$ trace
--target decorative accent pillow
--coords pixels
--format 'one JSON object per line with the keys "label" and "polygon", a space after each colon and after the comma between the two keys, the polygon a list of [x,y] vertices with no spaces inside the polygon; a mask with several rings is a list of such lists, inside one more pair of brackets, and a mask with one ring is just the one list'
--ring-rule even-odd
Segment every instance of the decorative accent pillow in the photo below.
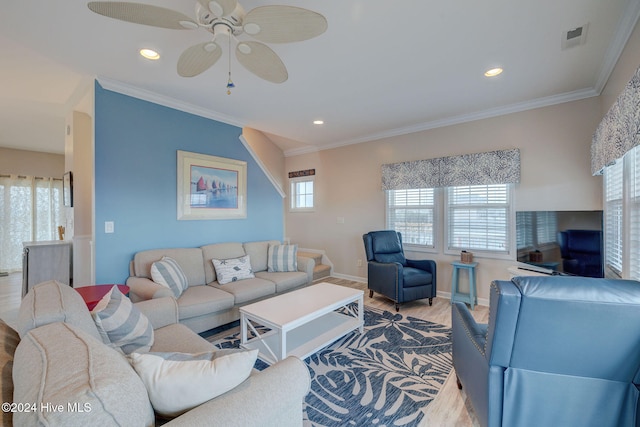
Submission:
{"label": "decorative accent pillow", "polygon": [[270,245],[268,251],[268,272],[288,272],[297,271],[297,244],[293,245]]}
{"label": "decorative accent pillow", "polygon": [[249,351],[225,352],[220,353],[215,351],[193,354],[172,352],[162,353],[132,353],[129,357],[132,365],[146,386],[151,403],[157,413],[164,416],[176,416],[215,397],[225,393],[239,385],[249,377],[257,357],[258,349]]}
{"label": "decorative accent pillow", "polygon": [[186,276],[177,261],[169,257],[165,256],[161,260],[153,263],[150,270],[152,279],[155,282],[172,290],[177,299],[188,287],[188,282]]}
{"label": "decorative accent pillow", "polygon": [[152,326],[148,319],[138,308],[133,305],[129,299],[121,293],[116,285],[100,300],[91,313],[100,334],[105,344],[112,344],[118,347],[126,354],[134,352],[145,352],[149,351],[154,341],[154,334]]}
{"label": "decorative accent pillow", "polygon": [[252,269],[249,254],[238,258],[222,259],[212,259],[216,274],[218,283],[222,285],[232,282],[245,279],[254,278],[255,276]]}

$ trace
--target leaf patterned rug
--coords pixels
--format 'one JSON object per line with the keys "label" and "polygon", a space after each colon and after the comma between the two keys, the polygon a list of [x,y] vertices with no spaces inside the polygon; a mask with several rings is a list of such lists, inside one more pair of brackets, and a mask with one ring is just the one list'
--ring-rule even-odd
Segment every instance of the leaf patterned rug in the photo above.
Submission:
{"label": "leaf patterned rug", "polygon": [[[311,375],[312,385],[304,406],[304,425],[309,427],[324,426],[418,426],[423,418],[428,404],[433,400],[444,383],[452,368],[450,328],[413,317],[381,310],[365,306],[363,335],[354,331],[305,360]],[[213,339],[210,334],[202,334],[220,348],[239,347],[239,331],[231,334],[221,339]],[[259,360],[255,363],[257,369],[263,370],[267,365]]]}

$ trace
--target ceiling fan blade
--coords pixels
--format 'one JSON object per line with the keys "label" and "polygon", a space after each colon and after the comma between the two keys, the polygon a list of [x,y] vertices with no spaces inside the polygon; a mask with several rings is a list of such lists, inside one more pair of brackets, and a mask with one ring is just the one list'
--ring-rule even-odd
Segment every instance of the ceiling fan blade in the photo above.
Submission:
{"label": "ceiling fan blade", "polygon": [[232,13],[235,9],[237,5],[237,0],[197,0],[201,5],[211,11],[215,16],[220,17],[226,16]]}
{"label": "ceiling fan blade", "polygon": [[237,43],[236,52],[236,56],[239,62],[248,70],[262,79],[275,83],[282,83],[288,79],[288,73],[284,64],[274,51],[262,43],[253,41]]}
{"label": "ceiling fan blade", "polygon": [[248,12],[243,21],[243,28],[246,33],[261,41],[271,43],[281,43],[307,40],[317,36],[325,32],[328,26],[326,18],[320,14],[306,9],[290,6],[284,6],[266,6],[258,7]]}
{"label": "ceiling fan blade", "polygon": [[179,12],[164,8],[150,5],[126,2],[99,1],[97,2],[88,2],[89,9],[98,14],[120,20],[128,22],[170,29],[176,29],[197,28],[198,26],[191,18]]}
{"label": "ceiling fan blade", "polygon": [[186,49],[181,55],[178,61],[177,68],[178,74],[183,77],[193,77],[209,69],[222,55],[222,50],[216,42],[210,41],[192,46]]}

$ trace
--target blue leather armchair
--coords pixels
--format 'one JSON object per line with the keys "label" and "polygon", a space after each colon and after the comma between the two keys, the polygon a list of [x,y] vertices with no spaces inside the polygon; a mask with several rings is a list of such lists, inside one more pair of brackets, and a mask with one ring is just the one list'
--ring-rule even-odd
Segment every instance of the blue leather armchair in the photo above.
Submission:
{"label": "blue leather armchair", "polygon": [[399,304],[419,299],[429,298],[429,304],[432,305],[433,299],[436,295],[436,263],[431,260],[406,260],[403,250],[401,233],[391,230],[369,232],[363,235],[366,256],[368,264],[368,286],[371,298],[375,291],[394,301],[396,310],[399,311]]}
{"label": "blue leather armchair", "polygon": [[564,276],[542,277],[515,277],[510,281],[493,281],[490,291],[489,325],[477,324],[464,303],[453,303],[452,308],[452,328],[453,362],[460,388],[464,388],[482,427],[531,427],[548,426],[577,427],[640,427],[639,385],[640,378],[640,282]]}
{"label": "blue leather armchair", "polygon": [[590,277],[604,277],[604,268],[602,252],[602,232],[598,230],[566,230],[557,233],[557,238],[560,248],[563,261],[563,272],[576,275]]}

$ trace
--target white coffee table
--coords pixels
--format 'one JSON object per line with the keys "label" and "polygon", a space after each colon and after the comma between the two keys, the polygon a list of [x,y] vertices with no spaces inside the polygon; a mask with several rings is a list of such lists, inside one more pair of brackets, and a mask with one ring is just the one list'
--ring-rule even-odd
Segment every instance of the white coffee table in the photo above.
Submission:
{"label": "white coffee table", "polygon": [[[241,318],[241,348],[258,349],[260,358],[267,363],[272,364],[291,355],[304,359],[353,330],[357,329],[363,333],[363,291],[324,282],[244,306],[239,309]],[[260,334],[251,322],[271,328],[268,332]],[[357,301],[357,311],[352,310],[348,305]],[[334,311],[345,306],[347,315]],[[255,337],[248,339],[248,330],[253,332]]]}

